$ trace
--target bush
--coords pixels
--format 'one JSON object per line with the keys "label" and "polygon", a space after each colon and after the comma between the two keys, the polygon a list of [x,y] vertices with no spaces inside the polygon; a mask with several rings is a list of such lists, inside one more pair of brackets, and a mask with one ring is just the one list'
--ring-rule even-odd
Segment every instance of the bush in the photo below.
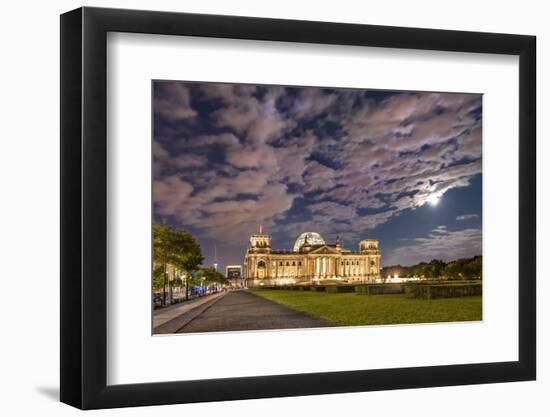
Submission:
{"label": "bush", "polygon": [[331,286],[326,286],[326,292],[331,293],[352,293],[355,291],[355,287],[352,285],[329,285]]}
{"label": "bush", "polygon": [[319,292],[324,292],[326,290],[326,286],[315,286],[311,288],[314,289],[312,290]]}
{"label": "bush", "polygon": [[410,285],[425,285],[448,284],[464,284],[481,283],[481,281],[479,280],[468,280],[460,279],[462,280],[454,279],[428,279],[430,280],[414,281],[408,282],[405,284]]}
{"label": "bush", "polygon": [[405,285],[401,283],[390,283],[386,284],[371,284],[355,286],[355,293],[362,295],[376,295],[395,294],[399,294],[404,293],[404,289]]}
{"label": "bush", "polygon": [[452,284],[415,285],[409,285],[405,286],[405,292],[409,298],[431,299],[440,298],[447,298],[468,296],[481,295],[482,293],[482,284],[478,283],[458,284],[454,283]]}

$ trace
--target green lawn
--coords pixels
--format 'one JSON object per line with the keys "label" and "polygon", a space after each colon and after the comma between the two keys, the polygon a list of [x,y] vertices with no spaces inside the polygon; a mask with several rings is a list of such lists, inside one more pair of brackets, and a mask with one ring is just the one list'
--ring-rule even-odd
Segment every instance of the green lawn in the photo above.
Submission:
{"label": "green lawn", "polygon": [[306,313],[343,325],[364,325],[387,324],[418,323],[464,321],[477,321],[482,319],[482,296],[474,296],[428,300],[407,298],[404,294],[367,296],[350,293],[330,294],[323,292],[283,290],[274,290],[254,289],[249,291],[257,295]]}

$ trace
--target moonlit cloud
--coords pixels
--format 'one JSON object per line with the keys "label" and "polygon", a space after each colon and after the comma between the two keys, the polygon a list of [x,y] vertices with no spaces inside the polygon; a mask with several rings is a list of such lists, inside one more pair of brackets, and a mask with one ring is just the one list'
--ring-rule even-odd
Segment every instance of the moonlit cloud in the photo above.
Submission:
{"label": "moonlit cloud", "polygon": [[[354,239],[402,214],[423,206],[434,193],[443,198],[448,191],[469,186],[473,178],[481,173],[481,95],[430,93],[382,93],[363,90],[242,85],[180,82],[155,82],[153,107],[155,119],[153,150],[153,191],[155,216],[167,217],[182,227],[190,228],[199,238],[221,240],[230,244],[246,245],[246,238],[262,222],[264,229],[282,233],[289,242],[301,231],[311,229],[332,236],[338,234]],[[445,235],[434,230],[433,236]]]}
{"label": "moonlit cloud", "polygon": [[476,214],[466,214],[464,215],[460,215],[456,217],[457,222],[458,221],[461,221],[475,219],[479,218],[480,217]]}
{"label": "moonlit cloud", "polygon": [[453,231],[449,231],[444,227],[440,226],[432,230],[428,236],[407,239],[405,244],[398,247],[386,255],[386,265],[398,264],[405,265],[410,265],[422,261],[428,262],[434,259],[439,259],[445,261],[449,261],[461,258],[467,258],[481,254],[482,246],[482,229],[474,228]]}
{"label": "moonlit cloud", "polygon": [[196,115],[196,111],[192,109],[190,102],[190,93],[183,83],[176,82],[163,82],[155,84],[154,112],[172,121],[179,120],[185,120],[194,118]]}

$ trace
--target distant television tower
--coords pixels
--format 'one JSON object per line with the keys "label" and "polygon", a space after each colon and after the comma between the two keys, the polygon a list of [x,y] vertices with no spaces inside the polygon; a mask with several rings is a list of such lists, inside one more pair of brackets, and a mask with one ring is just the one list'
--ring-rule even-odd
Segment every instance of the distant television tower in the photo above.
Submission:
{"label": "distant television tower", "polygon": [[217,250],[216,244],[214,247],[215,254],[214,255],[213,267],[217,272],[218,267]]}

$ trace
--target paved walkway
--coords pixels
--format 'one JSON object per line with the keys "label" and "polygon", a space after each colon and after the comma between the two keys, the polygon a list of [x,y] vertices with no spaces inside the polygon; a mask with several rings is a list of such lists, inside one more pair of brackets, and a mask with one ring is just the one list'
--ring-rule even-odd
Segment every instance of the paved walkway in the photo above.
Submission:
{"label": "paved walkway", "polygon": [[195,298],[186,302],[180,304],[176,304],[171,306],[156,310],[154,310],[153,315],[153,328],[155,329],[160,326],[179,316],[192,310],[202,305],[220,297],[224,295],[224,293],[217,293],[209,295]]}
{"label": "paved walkway", "polygon": [[245,291],[232,291],[214,303],[199,315],[179,329],[178,333],[248,330],[279,329],[312,328],[321,327],[333,327],[338,325],[331,322],[311,316]]}

